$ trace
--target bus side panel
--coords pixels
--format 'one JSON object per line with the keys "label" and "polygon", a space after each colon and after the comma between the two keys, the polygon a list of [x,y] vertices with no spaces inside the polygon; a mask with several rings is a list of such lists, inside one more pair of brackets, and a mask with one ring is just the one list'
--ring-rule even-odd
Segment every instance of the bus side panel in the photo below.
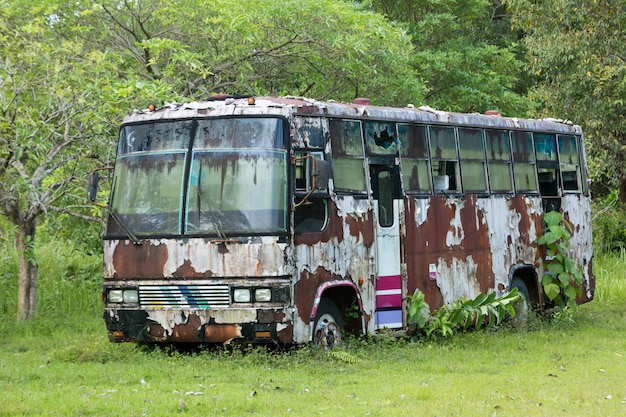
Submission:
{"label": "bus side panel", "polygon": [[540,199],[521,196],[481,198],[471,195],[462,198],[448,198],[444,196],[435,196],[428,199],[407,198],[405,253],[405,261],[407,268],[408,294],[413,293],[416,288],[425,293],[425,300],[433,310],[462,297],[467,299],[474,298],[480,293],[507,290],[509,274],[513,266],[520,264],[528,264],[541,267],[541,258],[536,245],[537,230],[541,228],[541,208]]}
{"label": "bus side panel", "polygon": [[[297,311],[294,317],[294,342],[299,343],[309,342],[310,321],[317,289],[326,282],[349,279],[357,286],[363,301],[363,312],[368,331],[373,331],[368,327],[373,326],[372,314],[375,308],[374,283],[373,269],[375,260],[373,248],[374,239],[373,232],[373,216],[371,204],[367,199],[356,199],[350,196],[343,196],[329,202],[329,217],[327,227],[319,233],[304,233],[295,235],[296,281],[294,287],[294,303]],[[343,304],[344,300],[334,300],[342,310],[350,306]]]}
{"label": "bus side panel", "polygon": [[579,194],[577,195],[567,195],[562,197],[561,206],[564,219],[572,225],[576,225],[572,232],[572,236],[570,240],[570,255],[575,262],[582,267],[584,275],[582,286],[582,293],[578,301],[581,303],[589,301],[593,299],[595,288],[595,277],[592,270],[592,235],[591,226],[592,222],[591,213],[591,202],[590,198]]}

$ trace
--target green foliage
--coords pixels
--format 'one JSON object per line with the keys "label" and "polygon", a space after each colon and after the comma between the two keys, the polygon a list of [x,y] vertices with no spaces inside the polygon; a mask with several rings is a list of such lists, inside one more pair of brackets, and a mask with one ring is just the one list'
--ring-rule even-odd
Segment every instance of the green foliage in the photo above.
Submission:
{"label": "green foliage", "polygon": [[576,298],[581,292],[580,286],[583,275],[580,266],[575,263],[569,255],[569,240],[571,236],[571,225],[563,220],[562,216],[559,212],[553,211],[544,214],[543,221],[546,229],[543,235],[538,238],[538,245],[546,245],[546,258],[544,264],[547,270],[542,278],[542,283],[546,296],[552,301],[561,306],[567,305],[572,308],[576,308]]}
{"label": "green foliage", "polygon": [[[514,13],[513,23],[526,33],[523,40],[528,53],[529,68],[536,80],[536,86],[532,92],[532,96],[542,110],[541,114],[572,120],[582,125],[587,135],[586,145],[590,155],[596,160],[592,167],[592,177],[599,179],[603,175],[614,180],[612,186],[621,180],[623,193],[626,189],[626,125],[624,121],[626,110],[624,99],[626,95],[626,68],[622,51],[626,38],[626,18],[623,1],[609,1],[545,0],[540,1],[518,0],[507,0],[507,5]],[[626,202],[625,194],[621,201]]]}
{"label": "green foliage", "polygon": [[614,252],[618,253],[626,248],[626,211],[620,208],[619,203],[617,190],[613,190],[605,199],[594,201],[593,212],[594,210],[593,227],[593,246],[595,254]]}
{"label": "green foliage", "polygon": [[478,329],[482,328],[485,324],[491,327],[498,326],[505,317],[515,317],[515,311],[513,305],[520,297],[516,287],[499,298],[495,292],[487,294],[480,293],[476,298],[469,300],[462,298],[436,310],[431,317],[427,317],[428,305],[424,301],[424,296],[419,290],[415,291],[414,295],[409,297],[407,323],[412,334],[424,334],[427,338],[440,337],[448,337],[453,335],[455,331],[460,330],[465,331],[471,328]]}
{"label": "green foliage", "polygon": [[523,116],[529,114],[530,102],[526,96],[526,88],[522,48],[518,45],[517,34],[511,30],[509,15],[502,1],[476,0],[462,2],[401,0],[392,2],[382,0],[370,1],[374,8],[399,21],[405,22],[412,37],[415,53],[411,62],[415,71],[424,80],[427,90],[423,103],[432,107],[453,111],[476,112],[497,109],[507,115]]}
{"label": "green foliage", "polygon": [[346,363],[351,364],[361,363],[362,361],[360,358],[349,352],[341,350],[334,349],[332,350],[326,351],[329,355]]}

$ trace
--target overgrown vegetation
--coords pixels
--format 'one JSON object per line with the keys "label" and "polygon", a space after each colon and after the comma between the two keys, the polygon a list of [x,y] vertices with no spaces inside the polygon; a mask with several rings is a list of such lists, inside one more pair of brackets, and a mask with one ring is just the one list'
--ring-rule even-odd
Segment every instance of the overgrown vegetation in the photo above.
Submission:
{"label": "overgrown vegetation", "polygon": [[[626,397],[623,381],[626,363],[626,251],[597,255],[594,262],[598,282],[595,300],[575,310],[564,309],[545,320],[535,320],[524,326],[500,326],[496,331],[454,332],[454,337],[413,339],[381,336],[361,340],[348,338],[343,346],[330,352],[308,346],[276,353],[276,348],[238,346],[183,352],[173,349],[141,349],[132,344],[109,344],[101,317],[101,305],[98,300],[100,260],[71,249],[71,243],[54,240],[40,248],[42,276],[41,298],[45,306],[32,322],[14,325],[14,308],[5,303],[14,300],[13,293],[2,299],[0,353],[1,416],[38,415],[44,416],[63,415],[258,415],[410,415],[418,404],[432,415],[503,415],[512,416],[621,415]],[[4,284],[8,284],[16,266],[9,250],[0,252],[0,273]],[[392,384],[380,376],[393,375]],[[15,291],[14,286],[3,286],[3,291]]]}
{"label": "overgrown vegetation", "polygon": [[538,245],[546,245],[546,253],[545,266],[547,270],[542,278],[542,283],[546,296],[557,305],[562,307],[566,305],[572,308],[576,308],[576,298],[581,292],[580,287],[583,276],[580,266],[573,261],[569,255],[569,240],[572,232],[571,225],[563,219],[561,213],[554,211],[544,214],[543,220],[546,231],[538,238]]}
{"label": "overgrown vegetation", "polygon": [[408,297],[408,310],[407,319],[409,334],[417,338],[424,337],[431,338],[452,336],[456,330],[480,329],[485,325],[492,327],[498,326],[505,317],[514,317],[516,313],[513,307],[514,303],[521,298],[516,287],[510,292],[498,297],[496,292],[485,294],[481,293],[475,298],[469,300],[462,298],[435,310],[431,316],[429,306],[424,300],[424,294],[417,289],[413,295]]}

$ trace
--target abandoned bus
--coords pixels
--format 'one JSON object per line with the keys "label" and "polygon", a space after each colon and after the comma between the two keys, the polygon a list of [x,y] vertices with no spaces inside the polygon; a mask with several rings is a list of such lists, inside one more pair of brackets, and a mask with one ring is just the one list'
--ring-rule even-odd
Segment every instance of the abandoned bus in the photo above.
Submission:
{"label": "abandoned bus", "polygon": [[517,287],[533,308],[542,309],[548,305],[541,286],[545,252],[536,242],[542,231],[542,214],[557,209],[573,227],[570,255],[585,271],[578,303],[592,300],[595,284],[592,268],[590,200],[581,128],[568,122],[506,118],[496,114],[459,114],[414,107],[398,108],[372,106],[367,98],[344,104],[300,98],[217,97],[205,101],[173,105],[129,114],[121,126],[104,240],[104,317],[110,341],[221,343],[232,341],[337,344],[343,332],[368,335],[382,328],[406,329],[406,297],[419,288],[432,310],[454,300]]}

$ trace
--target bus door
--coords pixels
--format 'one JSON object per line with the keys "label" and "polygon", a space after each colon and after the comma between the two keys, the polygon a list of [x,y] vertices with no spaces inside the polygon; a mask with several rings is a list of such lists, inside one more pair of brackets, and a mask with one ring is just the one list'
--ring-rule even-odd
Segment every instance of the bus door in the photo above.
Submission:
{"label": "bus door", "polygon": [[393,166],[370,165],[370,176],[373,195],[376,227],[376,239],[377,271],[375,290],[376,298],[376,309],[375,313],[377,330],[385,327],[394,329],[403,327],[402,298],[403,294],[402,287],[401,265],[400,220],[403,204],[401,196],[400,175],[398,166]]}

